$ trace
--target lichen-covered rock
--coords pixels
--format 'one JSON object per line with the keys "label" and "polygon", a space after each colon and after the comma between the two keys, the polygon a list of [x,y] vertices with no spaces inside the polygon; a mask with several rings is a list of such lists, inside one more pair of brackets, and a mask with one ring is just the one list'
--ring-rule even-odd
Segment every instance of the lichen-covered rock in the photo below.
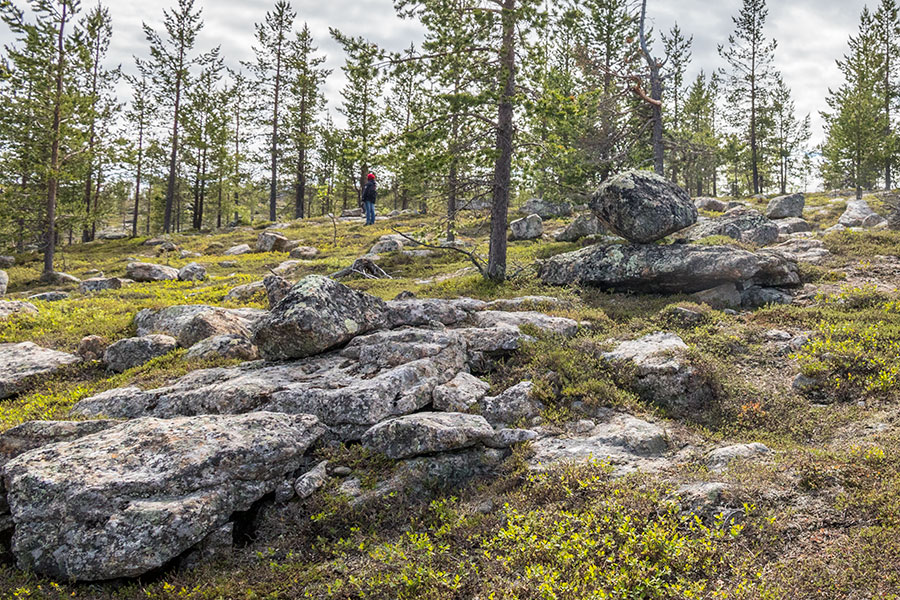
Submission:
{"label": "lichen-covered rock", "polygon": [[96,335],[90,335],[82,338],[79,343],[77,353],[83,360],[88,361],[100,360],[109,345],[107,341],[104,337]]}
{"label": "lichen-covered rock", "polygon": [[766,215],[769,219],[774,219],[797,218],[802,217],[803,210],[805,206],[805,196],[801,193],[777,197],[771,200],[767,206]]}
{"label": "lichen-covered rock", "polygon": [[15,315],[38,315],[38,310],[34,305],[28,302],[20,301],[0,301],[0,321],[6,320]]}
{"label": "lichen-covered rock", "polygon": [[100,291],[109,290],[121,289],[124,283],[122,279],[114,277],[112,278],[94,277],[82,281],[79,285],[79,292],[84,293],[96,292]]}
{"label": "lichen-covered rock", "polygon": [[440,299],[414,299],[394,300],[386,302],[385,323],[386,328],[394,328],[402,326],[423,326],[436,322],[446,326],[456,325],[464,321],[471,313],[482,309],[487,305],[483,302],[469,299],[444,300]]}
{"label": "lichen-covered rock", "polygon": [[621,342],[612,352],[603,353],[603,359],[624,369],[630,370],[627,385],[644,399],[665,407],[679,415],[701,416],[713,397],[712,390],[704,376],[691,362],[687,354],[688,347],[680,337],[674,334],[660,332],[632,341]]}
{"label": "lichen-covered rock", "polygon": [[89,420],[85,421],[31,421],[23,423],[0,433],[0,467],[10,460],[28,451],[54,443],[72,441],[108,429],[122,423],[114,420]]}
{"label": "lichen-covered rock", "polygon": [[225,302],[247,302],[259,293],[265,293],[265,287],[262,281],[258,281],[237,286],[231,289],[225,297]]}
{"label": "lichen-covered rock", "polygon": [[724,284],[705,290],[694,293],[693,296],[697,302],[704,303],[714,308],[720,309],[725,308],[739,308],[742,303],[742,296],[741,292],[734,283],[724,283]]}
{"label": "lichen-covered rock", "polygon": [[385,236],[373,245],[367,253],[371,255],[384,253],[397,252],[401,251],[404,246],[402,239],[398,239],[394,237]]}
{"label": "lichen-covered rock", "polygon": [[555,241],[560,242],[575,242],[586,237],[599,234],[605,230],[596,215],[590,215],[581,215],[577,218],[562,231],[555,236]]}
{"label": "lichen-covered rock", "polygon": [[790,235],[796,233],[803,233],[812,231],[812,225],[802,218],[791,217],[777,220],[776,222],[780,235]]}
{"label": "lichen-covered rock", "polygon": [[257,240],[256,249],[259,252],[282,252],[286,251],[285,248],[289,241],[286,236],[275,231],[267,230],[260,233]]}
{"label": "lichen-covered rock", "polygon": [[727,203],[716,198],[704,197],[698,197],[694,199],[694,203],[698,210],[706,210],[712,212],[723,212],[727,211],[729,207]]}
{"label": "lichen-covered rock", "polygon": [[155,334],[145,336],[125,339],[115,342],[106,349],[103,356],[103,361],[111,371],[119,373],[134,367],[142,365],[154,358],[164,355],[176,349],[178,345],[176,339],[167,335]]}
{"label": "lichen-covered rock", "polygon": [[532,198],[525,202],[519,209],[519,214],[529,215],[536,214],[542,219],[547,219],[561,217],[569,217],[572,213],[572,205],[568,202],[553,202],[536,198]]}
{"label": "lichen-covered rock", "polygon": [[177,281],[179,273],[177,269],[171,267],[150,263],[135,262],[127,264],[126,273],[127,277],[137,282]]}
{"label": "lichen-covered rock", "polygon": [[787,292],[774,288],[767,288],[752,286],[741,291],[741,307],[749,309],[758,308],[774,304],[791,304],[793,301],[793,296]]}
{"label": "lichen-covered rock", "polygon": [[268,300],[269,309],[271,310],[288,295],[293,285],[290,281],[279,275],[273,273],[266,276],[263,281],[263,285],[265,289]]}
{"label": "lichen-covered rock", "polygon": [[567,337],[572,337],[577,333],[579,324],[574,320],[563,317],[556,317],[533,311],[518,311],[512,312],[485,310],[472,313],[466,322],[475,328],[490,329],[498,327],[509,326],[520,328],[524,326],[529,326],[546,333]]}
{"label": "lichen-covered rock", "polygon": [[78,440],[50,445],[22,454],[5,465],[4,474],[14,526],[13,552],[21,568],[56,578],[89,581],[138,576],[165,565],[229,522],[233,513],[249,509],[254,502],[272,490],[300,465],[303,454],[324,430],[313,416],[255,413],[238,416],[206,416],[165,420],[149,418],[134,420]]}
{"label": "lichen-covered rock", "polygon": [[326,483],[329,477],[327,471],[328,461],[322,461],[313,468],[296,479],[293,485],[295,493],[302,499],[307,498]]}
{"label": "lichen-covered rock", "polygon": [[497,396],[483,398],[481,403],[482,407],[481,413],[489,423],[495,426],[511,424],[538,416],[544,405],[532,397],[533,385],[532,381],[525,381],[509,388]]}
{"label": "lichen-covered rock", "polygon": [[0,269],[7,269],[15,265],[16,262],[15,257],[11,256],[0,255]]}
{"label": "lichen-covered rock", "polygon": [[798,263],[803,262],[814,264],[821,264],[831,257],[830,251],[826,248],[822,240],[803,238],[795,238],[774,246],[769,249],[791,261]]}
{"label": "lichen-covered rock", "polygon": [[838,224],[848,228],[853,227],[871,228],[880,226],[886,223],[886,219],[874,212],[865,200],[849,200],[845,211],[839,219]]}
{"label": "lichen-covered rock", "polygon": [[291,249],[289,256],[293,259],[311,260],[316,258],[319,254],[319,250],[315,247],[303,246],[299,246]]}
{"label": "lichen-covered rock", "polygon": [[28,300],[33,301],[52,302],[56,302],[68,299],[71,295],[67,292],[57,291],[49,291],[32,295],[27,297]]}
{"label": "lichen-covered rock", "polygon": [[768,447],[761,443],[752,443],[748,444],[740,444],[719,448],[712,451],[706,456],[706,463],[709,469],[715,471],[720,471],[724,470],[733,462],[737,460],[744,460],[761,457],[768,455],[772,452]]}
{"label": "lichen-covered rock", "polygon": [[78,285],[82,282],[79,278],[64,272],[51,271],[42,273],[39,279],[43,283],[51,285],[62,285],[71,284]]}
{"label": "lichen-covered rock", "polygon": [[233,359],[247,361],[257,360],[259,356],[258,350],[247,337],[231,334],[225,334],[206,338],[191,346],[184,358],[191,360],[203,360],[216,358]]}
{"label": "lichen-covered rock", "polygon": [[252,248],[247,244],[241,244],[232,247],[226,250],[222,255],[229,256],[236,256],[240,255],[249,254],[253,252]]}
{"label": "lichen-covered rock", "polygon": [[630,241],[640,243],[650,243],[690,226],[696,222],[698,214],[696,208],[685,191],[662,177],[648,171],[628,171],[612,177],[602,184],[590,203],[591,209],[612,232]]}
{"label": "lichen-covered rock", "polygon": [[0,295],[5,295],[8,287],[9,279],[8,274],[4,271],[0,270]]}
{"label": "lichen-covered rock", "polygon": [[541,264],[539,274],[544,283],[552,285],[570,285],[575,284],[654,293],[692,293],[712,288],[727,283],[749,283],[769,287],[799,285],[800,279],[796,264],[777,254],[764,252],[753,253],[733,247],[680,244],[666,246],[654,245],[630,245],[614,244],[607,246],[592,246],[573,252],[555,256]]}
{"label": "lichen-covered rock", "polygon": [[176,338],[183,347],[190,347],[202,339],[216,335],[231,334],[249,336],[249,329],[267,314],[266,311],[250,308],[226,309],[204,305],[176,305],[157,310],[145,309],[136,314],[135,321],[138,337],[153,333],[162,333]]}
{"label": "lichen-covered rock", "polygon": [[510,231],[509,240],[512,241],[540,239],[543,234],[543,222],[540,216],[533,214],[527,217],[509,222]]}
{"label": "lichen-covered rock", "polygon": [[37,377],[50,376],[67,366],[80,362],[80,358],[74,355],[40,347],[30,342],[0,344],[0,399],[8,398],[18,393],[24,389]]}
{"label": "lichen-covered rock", "polygon": [[729,210],[720,217],[703,221],[692,227],[686,234],[687,238],[694,241],[713,236],[726,236],[742,242],[763,246],[777,242],[779,231],[777,224],[753,209],[745,207],[738,207]]}
{"label": "lichen-covered rock", "polygon": [[493,429],[481,415],[442,412],[432,413],[424,412],[390,419],[374,426],[361,437],[363,446],[381,453],[392,459],[409,458],[426,454],[456,450],[473,446],[493,437]]}
{"label": "lichen-covered rock", "polygon": [[315,355],[345,343],[355,337],[378,328],[384,324],[385,303],[376,297],[356,291],[325,277],[313,275],[302,279],[275,308],[254,327],[253,341],[265,359],[272,360],[282,360]]}
{"label": "lichen-covered rock", "polygon": [[207,277],[207,271],[205,267],[195,262],[192,262],[178,270],[178,279],[181,281],[204,281]]}
{"label": "lichen-covered rock", "polygon": [[433,391],[433,406],[435,410],[449,412],[466,412],[485,397],[491,385],[466,372],[461,372],[448,382],[436,387]]}

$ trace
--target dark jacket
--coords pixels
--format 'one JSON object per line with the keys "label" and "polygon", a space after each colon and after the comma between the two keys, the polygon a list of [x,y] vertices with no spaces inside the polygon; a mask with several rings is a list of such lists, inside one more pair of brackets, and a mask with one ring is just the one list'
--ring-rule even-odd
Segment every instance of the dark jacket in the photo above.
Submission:
{"label": "dark jacket", "polygon": [[363,202],[370,202],[374,204],[377,198],[377,194],[376,183],[373,181],[369,181],[366,185],[363,191],[362,198]]}

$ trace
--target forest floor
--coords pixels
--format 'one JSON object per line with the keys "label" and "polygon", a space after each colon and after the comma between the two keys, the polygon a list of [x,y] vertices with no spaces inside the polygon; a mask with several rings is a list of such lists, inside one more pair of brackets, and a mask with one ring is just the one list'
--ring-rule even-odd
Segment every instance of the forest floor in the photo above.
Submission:
{"label": "forest floor", "polygon": [[[509,243],[510,280],[500,285],[484,282],[464,255],[447,251],[434,256],[385,255],[378,263],[393,278],[347,280],[348,285],[388,300],[407,290],[419,297],[492,299],[539,295],[570,299],[568,307],[548,306],[545,312],[591,323],[571,341],[538,337],[491,375],[492,393],[552,371],[560,380],[546,420],[569,421],[579,403],[624,410],[665,425],[674,443],[695,449],[761,441],[774,451],[766,460],[738,462],[723,472],[710,471],[700,454],[662,472],[615,477],[601,461],[535,473],[523,467],[527,443],[515,451],[496,478],[353,508],[337,494],[319,494],[290,504],[255,537],[218,562],[187,571],[165,571],[139,581],[84,584],[54,581],[0,565],[0,595],[5,598],[377,598],[456,599],[699,598],[900,598],[900,238],[900,232],[870,231],[819,234],[832,255],[824,265],[801,265],[805,286],[795,304],[729,314],[692,303],[689,297],[609,293],[591,289],[548,287],[536,277],[533,262],[581,247],[576,243],[547,242],[568,220],[546,220],[544,241]],[[222,256],[223,249],[242,243],[253,245],[265,224],[226,231],[170,236],[177,247],[203,256],[181,259],[176,252],[160,256],[140,238],[65,246],[58,256],[59,269],[83,279],[100,270],[106,277],[123,276],[129,259],[180,266],[197,261],[209,270],[206,282],[141,283],[55,302],[33,301],[40,313],[0,322],[0,343],[26,341],[73,353],[84,335],[101,335],[110,342],[135,335],[134,316],[139,310],[180,304],[267,307],[264,292],[241,304],[224,301],[232,287],[260,280],[289,257],[285,252]],[[717,388],[716,398],[708,413],[679,419],[621,389],[597,356],[611,339],[632,339],[659,330],[680,334]],[[118,375],[109,375],[99,363],[82,363],[0,404],[0,431],[32,419],[66,419],[73,403],[104,390],[132,384],[147,389],[199,368],[228,362],[189,362],[179,350]],[[440,235],[435,217],[414,216],[380,221],[374,226],[319,218],[290,223],[280,233],[321,250],[317,258],[298,262],[288,278],[332,273],[350,265],[385,234]],[[676,487],[710,482],[735,515],[683,514],[673,499]],[[9,300],[48,290],[39,283],[40,256],[20,254],[10,274]],[[353,446],[328,456],[354,469],[363,481],[379,479],[392,465]],[[822,230],[834,224],[845,206],[825,196],[809,195],[806,217]],[[486,256],[487,218],[473,214],[458,223],[457,236]],[[800,372],[824,382],[812,392],[798,393],[791,384]],[[674,306],[688,307],[705,315],[701,323],[686,324],[673,317]],[[811,335],[814,342],[798,351],[785,352],[782,336]]]}

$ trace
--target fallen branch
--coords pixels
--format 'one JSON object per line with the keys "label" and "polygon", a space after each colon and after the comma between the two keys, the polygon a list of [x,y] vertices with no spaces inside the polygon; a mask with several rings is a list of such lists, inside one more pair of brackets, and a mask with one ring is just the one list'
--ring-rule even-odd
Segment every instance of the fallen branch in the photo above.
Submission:
{"label": "fallen branch", "polygon": [[476,254],[454,246],[435,245],[422,242],[392,227],[392,231],[414,244],[425,248],[437,250],[445,250],[454,251],[467,257],[473,264],[483,277],[485,274],[487,265],[486,261]]}

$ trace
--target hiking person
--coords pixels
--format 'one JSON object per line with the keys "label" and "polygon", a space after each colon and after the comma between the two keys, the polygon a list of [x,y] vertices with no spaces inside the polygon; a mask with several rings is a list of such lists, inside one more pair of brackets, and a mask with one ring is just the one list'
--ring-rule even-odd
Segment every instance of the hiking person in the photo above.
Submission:
{"label": "hiking person", "polygon": [[368,173],[368,181],[363,191],[362,196],[366,220],[366,225],[375,225],[375,204],[377,197],[377,188],[374,173]]}

